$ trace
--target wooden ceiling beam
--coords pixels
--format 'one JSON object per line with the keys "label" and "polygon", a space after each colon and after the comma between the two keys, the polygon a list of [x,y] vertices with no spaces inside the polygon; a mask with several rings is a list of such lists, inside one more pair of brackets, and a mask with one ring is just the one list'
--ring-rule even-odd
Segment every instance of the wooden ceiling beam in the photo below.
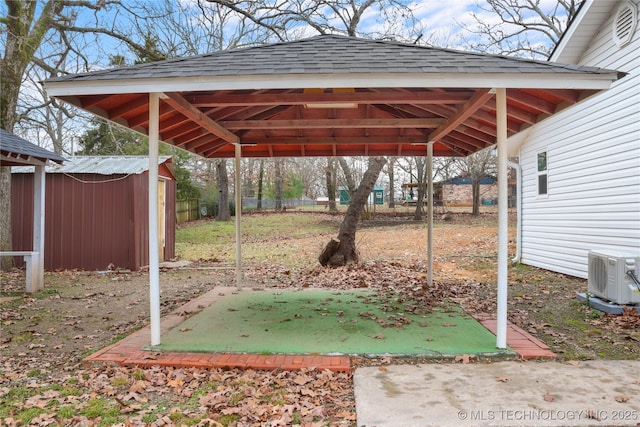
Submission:
{"label": "wooden ceiling beam", "polygon": [[429,135],[428,139],[431,141],[435,141],[440,139],[446,135],[478,111],[487,101],[493,97],[493,94],[489,92],[489,89],[483,89],[477,91],[463,106],[459,108],[457,112],[448,118],[447,121]]}
{"label": "wooden ceiling beam", "polygon": [[107,110],[111,119],[118,118],[122,117],[126,115],[136,114],[137,112],[141,111],[148,116],[148,106],[149,100],[146,94],[143,96],[141,96],[134,100],[135,101],[128,102],[118,107]]}
{"label": "wooden ceiling beam", "polygon": [[161,132],[162,140],[166,142],[170,142],[174,145],[179,146],[183,146],[189,142],[201,137],[205,135],[211,135],[206,133],[202,128],[198,127],[190,129],[186,129],[182,132],[178,134],[170,135]]}
{"label": "wooden ceiling beam", "polygon": [[87,109],[103,102],[109,99],[109,98],[114,95],[108,94],[106,95],[94,95],[86,96],[82,98],[81,103],[82,107]]}
{"label": "wooden ceiling beam", "polygon": [[[142,113],[128,119],[127,120],[129,127],[134,128],[142,126],[143,128],[148,126],[149,117],[148,110]],[[175,110],[169,106],[165,104],[161,104],[159,108],[159,115],[161,118],[167,114],[171,113],[175,113]]]}
{"label": "wooden ceiling beam", "polygon": [[227,94],[213,95],[185,95],[184,99],[197,108],[205,107],[228,106],[270,105],[296,105],[330,103],[386,104],[461,104],[468,100],[470,93],[458,92],[419,92],[415,91],[407,92],[393,91],[395,92],[352,92],[330,93],[280,93],[231,95]]}
{"label": "wooden ceiling beam", "polygon": [[192,105],[178,93],[167,93],[165,98],[160,98],[166,103],[213,134],[230,143],[239,143],[239,137],[228,130],[207,116],[197,108]]}
{"label": "wooden ceiling beam", "polygon": [[426,139],[421,136],[406,136],[384,137],[336,137],[329,136],[325,137],[274,137],[258,139],[252,138],[243,139],[240,145],[265,145],[267,144],[286,145],[374,145],[400,143],[405,144],[426,145]]}
{"label": "wooden ceiling beam", "polygon": [[511,105],[518,105],[522,106],[526,109],[533,110],[536,115],[545,114],[550,115],[555,113],[557,105],[553,103],[524,92],[522,91],[513,89],[509,91],[509,101]]}
{"label": "wooden ceiling beam", "polygon": [[423,118],[391,118],[389,119],[320,119],[262,120],[220,121],[219,124],[227,129],[239,130],[240,129],[317,129],[356,128],[435,128],[441,125],[444,121],[443,119]]}

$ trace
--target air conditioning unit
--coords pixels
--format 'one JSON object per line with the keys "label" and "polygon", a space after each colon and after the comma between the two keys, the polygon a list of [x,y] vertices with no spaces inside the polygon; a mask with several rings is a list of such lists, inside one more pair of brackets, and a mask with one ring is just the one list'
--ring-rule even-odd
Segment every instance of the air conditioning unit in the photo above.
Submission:
{"label": "air conditioning unit", "polygon": [[591,250],[588,254],[588,292],[592,295],[616,304],[625,305],[631,305],[640,304],[640,253],[633,255],[606,250]]}

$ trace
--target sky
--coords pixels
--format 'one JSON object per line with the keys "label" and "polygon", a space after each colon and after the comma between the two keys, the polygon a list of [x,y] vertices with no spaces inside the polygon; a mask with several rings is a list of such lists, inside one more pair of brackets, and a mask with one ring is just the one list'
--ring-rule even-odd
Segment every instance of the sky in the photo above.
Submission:
{"label": "sky", "polygon": [[[415,0],[410,4],[422,30],[420,42],[442,47],[461,49],[467,48],[469,42],[478,38],[464,29],[465,25],[468,29],[476,24],[473,14],[486,23],[498,23],[499,19],[495,14],[485,11],[479,5],[488,8],[485,0]],[[97,43],[93,35],[87,34],[83,36],[77,35],[81,52],[88,60],[90,69],[95,70],[109,67],[109,56],[115,54],[124,54],[130,64],[136,59],[128,47],[102,35]],[[179,30],[160,32],[161,37],[173,38],[173,42],[195,38],[197,33],[207,33],[210,27],[216,25],[201,19],[201,10],[197,7],[196,0],[171,0],[173,5],[186,6],[188,16],[175,14],[176,20],[188,20],[182,35]],[[90,27],[96,25],[96,21],[113,23],[126,31],[133,27],[133,21],[125,16],[121,8],[113,8],[95,13],[85,8],[81,8],[76,18],[77,25]],[[363,17],[359,29],[359,34],[376,36],[388,22],[382,19],[379,11],[371,7]],[[123,4],[135,9],[140,6],[163,5],[159,0],[123,0]],[[81,61],[74,61],[70,54],[66,64],[69,73],[87,71]],[[22,90],[25,97],[31,96],[35,98],[41,96],[33,85],[33,81],[24,83]],[[552,10],[558,0],[539,0],[543,10]],[[5,36],[0,25],[0,52],[4,52]],[[0,2],[0,16],[6,16],[7,11],[5,2]],[[307,29],[296,33],[310,36],[318,33],[314,30]],[[34,81],[39,81],[49,76],[43,74],[34,77]],[[41,139],[42,134],[38,132],[37,140],[46,143],[46,135]],[[417,38],[417,33],[406,37],[407,42]],[[40,53],[45,57],[47,53],[43,48]],[[44,0],[39,0],[39,8],[44,4]],[[233,20],[228,30],[232,32]],[[263,0],[267,3],[275,0]],[[99,0],[89,0],[94,3]],[[205,50],[201,48],[199,54]]]}

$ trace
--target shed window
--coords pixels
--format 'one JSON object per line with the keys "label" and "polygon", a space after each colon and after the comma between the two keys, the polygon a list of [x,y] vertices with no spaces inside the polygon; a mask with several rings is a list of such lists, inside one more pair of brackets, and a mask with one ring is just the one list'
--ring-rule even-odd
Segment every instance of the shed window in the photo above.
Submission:
{"label": "shed window", "polygon": [[538,188],[538,195],[547,195],[547,153],[548,152],[544,151],[537,154],[537,166]]}

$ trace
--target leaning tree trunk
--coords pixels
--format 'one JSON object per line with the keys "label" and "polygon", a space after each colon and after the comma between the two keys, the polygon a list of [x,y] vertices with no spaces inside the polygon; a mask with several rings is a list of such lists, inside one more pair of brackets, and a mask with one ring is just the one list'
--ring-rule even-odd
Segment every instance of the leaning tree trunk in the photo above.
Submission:
{"label": "leaning tree trunk", "polygon": [[370,158],[368,167],[358,187],[351,198],[346,214],[340,226],[337,238],[331,239],[327,244],[319,257],[319,261],[321,265],[326,266],[336,267],[358,262],[358,255],[355,240],[357,225],[365,205],[379,175],[382,168],[386,162],[385,157]]}

